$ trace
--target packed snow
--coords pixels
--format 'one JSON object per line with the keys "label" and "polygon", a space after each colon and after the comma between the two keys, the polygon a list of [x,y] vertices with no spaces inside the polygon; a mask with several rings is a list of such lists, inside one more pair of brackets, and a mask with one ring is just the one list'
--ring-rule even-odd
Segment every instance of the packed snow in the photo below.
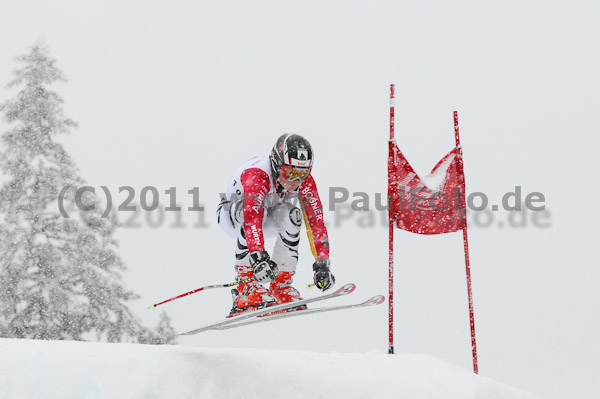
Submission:
{"label": "packed snow", "polygon": [[15,339],[0,339],[0,397],[4,399],[133,398],[287,398],[344,398],[475,399],[532,399],[536,396],[447,363],[429,355],[413,354],[389,355],[375,352],[346,354],[246,349],[216,349],[161,345],[121,344]]}

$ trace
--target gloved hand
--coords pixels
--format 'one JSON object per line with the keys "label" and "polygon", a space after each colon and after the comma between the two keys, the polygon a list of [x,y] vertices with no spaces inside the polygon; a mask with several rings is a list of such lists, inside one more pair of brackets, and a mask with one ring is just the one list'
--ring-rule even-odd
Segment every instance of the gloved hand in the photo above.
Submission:
{"label": "gloved hand", "polygon": [[323,291],[325,291],[330,288],[335,284],[335,277],[331,274],[330,269],[330,262],[327,258],[323,260],[319,260],[313,264],[314,277],[314,282],[315,286]]}
{"label": "gloved hand", "polygon": [[278,268],[275,262],[270,259],[269,254],[265,251],[255,251],[249,254],[250,259],[250,263],[253,269],[254,276],[258,282],[263,283],[267,283],[271,281],[274,281],[278,273]]}

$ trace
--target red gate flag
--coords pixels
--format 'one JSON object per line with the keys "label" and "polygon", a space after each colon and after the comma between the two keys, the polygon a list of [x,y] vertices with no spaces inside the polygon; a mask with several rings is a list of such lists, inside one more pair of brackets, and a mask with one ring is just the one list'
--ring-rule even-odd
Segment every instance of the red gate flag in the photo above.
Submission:
{"label": "red gate flag", "polygon": [[418,234],[439,234],[458,231],[465,227],[466,219],[465,194],[465,178],[459,163],[461,155],[460,147],[456,147],[443,158],[423,180],[419,177],[395,143],[390,141],[390,150],[393,163],[391,180],[397,195],[393,195],[392,200],[393,207],[392,217],[398,228]]}

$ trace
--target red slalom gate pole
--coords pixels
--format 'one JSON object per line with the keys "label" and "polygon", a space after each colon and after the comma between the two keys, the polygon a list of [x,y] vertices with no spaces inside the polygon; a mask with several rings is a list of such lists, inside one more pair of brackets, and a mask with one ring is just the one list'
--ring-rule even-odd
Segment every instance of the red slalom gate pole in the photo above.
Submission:
{"label": "red slalom gate pole", "polygon": [[390,136],[389,145],[388,168],[388,210],[389,232],[389,259],[388,290],[389,288],[388,299],[389,310],[388,319],[388,328],[389,332],[388,353],[394,355],[394,334],[393,325],[394,321],[393,312],[393,291],[394,265],[393,242],[394,217],[392,209],[393,203],[394,184],[396,183],[394,178],[395,174],[395,158],[394,154],[395,149],[394,134],[395,95],[394,90],[396,85],[390,84]]}
{"label": "red slalom gate pole", "polygon": [[[465,259],[466,273],[468,297],[469,311],[471,335],[473,366],[474,373],[478,374],[478,366],[476,342],[474,316],[472,292],[471,276],[469,255],[467,230],[466,223],[466,209],[465,212],[465,224],[463,228],[463,239]],[[459,172],[464,177],[462,151],[460,144],[458,118],[457,111],[454,111],[454,123],[456,146],[459,147],[458,174]]]}

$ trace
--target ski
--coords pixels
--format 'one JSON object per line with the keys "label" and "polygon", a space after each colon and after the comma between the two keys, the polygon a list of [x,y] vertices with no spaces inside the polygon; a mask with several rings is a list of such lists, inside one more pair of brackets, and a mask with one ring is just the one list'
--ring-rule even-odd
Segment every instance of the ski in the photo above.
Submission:
{"label": "ski", "polygon": [[346,295],[351,293],[355,290],[356,285],[350,282],[334,292],[312,298],[304,299],[300,301],[292,302],[284,304],[272,306],[257,310],[243,313],[203,327],[183,333],[177,335],[193,335],[205,331],[222,329],[222,326],[224,326],[237,323],[243,320],[278,312],[302,305]]}
{"label": "ski", "polygon": [[239,322],[212,328],[215,330],[222,330],[235,328],[257,323],[275,320],[297,316],[302,316],[319,313],[335,311],[346,309],[357,308],[378,305],[384,302],[385,297],[381,295],[377,295],[362,303],[336,306],[325,307],[288,312],[269,315],[265,315],[248,320],[243,320]]}

